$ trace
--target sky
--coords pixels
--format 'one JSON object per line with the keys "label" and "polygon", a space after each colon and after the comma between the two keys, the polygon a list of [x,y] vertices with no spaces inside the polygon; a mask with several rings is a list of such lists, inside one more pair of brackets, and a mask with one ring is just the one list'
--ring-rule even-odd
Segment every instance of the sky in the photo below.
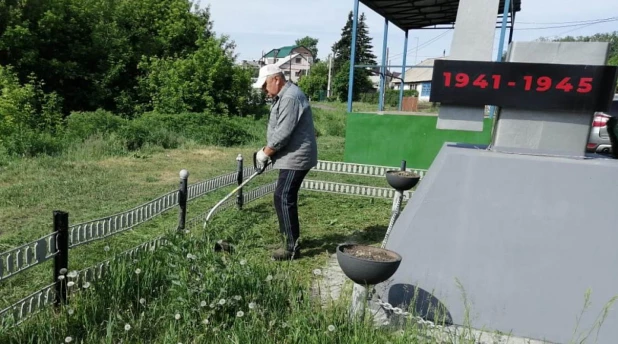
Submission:
{"label": "sky", "polygon": [[[209,6],[215,31],[218,35],[225,34],[235,41],[238,60],[255,60],[260,58],[262,53],[281,46],[293,45],[296,39],[306,36],[310,36],[318,39],[318,58],[326,59],[334,43],[340,38],[342,29],[353,6],[353,0],[312,0],[308,1],[242,0],[196,0],[201,8]],[[531,41],[541,37],[582,36],[615,31],[618,31],[618,0],[588,0],[584,1],[564,0],[522,0],[521,11],[516,14],[513,41]],[[453,30],[412,30],[409,34],[407,65],[418,63],[427,58],[442,56],[444,52],[449,53]],[[365,13],[370,34],[374,48],[373,52],[381,62],[384,32],[384,18],[361,3],[359,7],[359,13]],[[388,60],[391,65],[401,64],[403,56],[404,34],[402,30],[391,24],[388,29]],[[494,46],[494,57],[498,56],[500,32],[497,28]],[[607,21],[591,25],[581,21],[599,20],[607,19]]]}

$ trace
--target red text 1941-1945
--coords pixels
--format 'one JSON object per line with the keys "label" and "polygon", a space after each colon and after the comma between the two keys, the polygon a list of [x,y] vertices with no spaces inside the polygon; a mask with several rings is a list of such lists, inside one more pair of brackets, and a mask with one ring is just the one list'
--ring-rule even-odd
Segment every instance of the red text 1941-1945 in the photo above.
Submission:
{"label": "red text 1941-1945", "polygon": [[472,78],[466,73],[459,73],[443,72],[444,82],[444,87],[454,87],[458,88],[473,87],[477,87],[483,89],[490,87],[496,90],[506,87],[513,88],[521,88],[526,91],[537,92],[545,92],[554,89],[566,92],[589,93],[593,91],[593,78],[589,77],[574,78],[568,77],[561,78],[560,80],[554,80],[550,77],[546,76],[535,77],[531,76],[523,76],[521,80],[503,80],[502,75],[491,75],[481,74]]}

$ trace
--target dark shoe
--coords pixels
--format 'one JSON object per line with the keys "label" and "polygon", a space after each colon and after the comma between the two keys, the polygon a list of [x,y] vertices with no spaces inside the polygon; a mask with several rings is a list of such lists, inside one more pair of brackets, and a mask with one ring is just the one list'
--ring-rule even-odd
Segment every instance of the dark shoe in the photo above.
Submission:
{"label": "dark shoe", "polygon": [[299,249],[295,251],[290,251],[284,248],[280,248],[273,252],[272,257],[272,259],[277,261],[290,260],[298,259],[302,256]]}

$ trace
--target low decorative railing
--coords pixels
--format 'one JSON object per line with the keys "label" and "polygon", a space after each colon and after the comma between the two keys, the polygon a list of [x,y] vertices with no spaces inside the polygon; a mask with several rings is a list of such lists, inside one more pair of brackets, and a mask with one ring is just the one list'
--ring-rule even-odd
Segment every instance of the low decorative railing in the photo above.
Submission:
{"label": "low decorative railing", "polygon": [[[69,226],[67,213],[59,211],[54,212],[54,227],[51,233],[31,242],[0,253],[0,283],[54,257],[53,277],[55,282],[46,286],[0,311],[0,322],[10,321],[18,325],[30,315],[51,304],[61,304],[67,301],[67,281],[73,281],[77,290],[85,283],[94,282],[104,274],[109,265],[109,260],[70,274],[67,270],[70,249],[121,233],[153,219],[177,206],[180,208],[178,230],[192,229],[204,223],[208,211],[186,221],[188,202],[228,186],[242,183],[254,171],[252,167],[243,167],[243,158],[239,156],[237,171],[193,184],[188,185],[188,174],[186,170],[181,171],[180,186],[177,190],[170,192],[139,206],[117,214]],[[302,184],[301,188],[311,191],[378,198],[394,198],[395,189],[307,179]],[[397,170],[397,167],[358,164],[320,160],[313,171],[373,177],[383,177],[388,170]],[[275,191],[276,181],[248,191],[241,190],[236,199],[231,198],[215,210],[215,214],[236,205],[240,210],[243,205],[259,199]],[[164,237],[159,237],[126,251],[121,254],[131,257],[142,252],[154,251],[166,242]],[[426,170],[407,168],[424,178]],[[405,191],[404,202],[412,196],[413,191]],[[264,173],[274,170],[270,166]],[[59,281],[59,275],[67,276]]]}

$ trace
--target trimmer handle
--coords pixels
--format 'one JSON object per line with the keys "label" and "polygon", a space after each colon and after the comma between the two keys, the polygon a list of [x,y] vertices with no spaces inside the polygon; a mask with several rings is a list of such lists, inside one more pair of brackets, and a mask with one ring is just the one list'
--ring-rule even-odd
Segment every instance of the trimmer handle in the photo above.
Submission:
{"label": "trimmer handle", "polygon": [[260,168],[258,168],[257,163],[257,152],[254,152],[253,157],[253,163],[255,171],[258,174],[260,174],[264,172],[270,163],[271,162],[266,163],[265,165]]}

